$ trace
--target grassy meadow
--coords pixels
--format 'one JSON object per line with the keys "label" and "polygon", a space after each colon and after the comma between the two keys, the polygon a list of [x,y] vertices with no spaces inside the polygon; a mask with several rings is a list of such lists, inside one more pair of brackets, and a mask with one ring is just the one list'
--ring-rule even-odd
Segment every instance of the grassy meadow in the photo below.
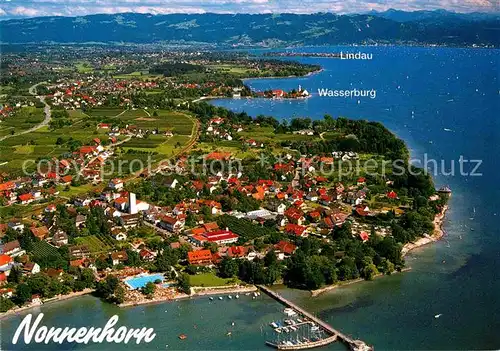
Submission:
{"label": "grassy meadow", "polygon": [[[108,108],[102,108],[83,112],[78,110],[69,112],[69,119],[72,124],[54,130],[44,127],[28,134],[11,137],[1,142],[0,147],[0,171],[16,173],[20,172],[26,159],[36,160],[54,157],[60,158],[69,157],[72,143],[77,140],[83,145],[89,145],[95,137],[107,141],[109,130],[97,128],[98,122],[103,121],[124,126],[132,125],[144,130],[159,129],[159,134],[155,135],[151,134],[144,138],[133,138],[121,145],[117,151],[118,157],[110,161],[115,163],[121,160],[130,161],[134,159],[145,161],[151,156],[153,161],[159,160],[173,155],[191,140],[194,124],[194,120],[185,114],[174,111],[159,110],[155,113],[144,110],[128,110]],[[43,111],[35,109],[31,116],[15,122],[10,122],[19,131],[37,124],[43,120]],[[167,131],[172,131],[174,137],[169,137],[163,134]],[[118,141],[123,140],[126,136],[119,136]]]}

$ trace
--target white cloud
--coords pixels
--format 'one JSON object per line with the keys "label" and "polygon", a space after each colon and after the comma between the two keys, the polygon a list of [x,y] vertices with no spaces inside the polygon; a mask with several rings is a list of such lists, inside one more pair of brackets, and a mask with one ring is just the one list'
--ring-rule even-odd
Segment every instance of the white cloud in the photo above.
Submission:
{"label": "white cloud", "polygon": [[226,13],[310,13],[319,12],[352,13],[366,12],[371,10],[384,11],[390,8],[394,8],[407,11],[444,9],[457,12],[490,11],[500,11],[498,0],[172,0],[168,1],[164,0],[17,0],[10,2],[3,2],[0,11],[0,16],[9,16],[24,17],[57,15],[74,16],[101,13],[112,13],[129,12],[158,14],[181,13],[203,13],[207,12]]}
{"label": "white cloud", "polygon": [[17,6],[12,9],[8,10],[8,14],[18,16],[32,17],[41,15],[43,12],[39,10],[29,7],[19,6]]}

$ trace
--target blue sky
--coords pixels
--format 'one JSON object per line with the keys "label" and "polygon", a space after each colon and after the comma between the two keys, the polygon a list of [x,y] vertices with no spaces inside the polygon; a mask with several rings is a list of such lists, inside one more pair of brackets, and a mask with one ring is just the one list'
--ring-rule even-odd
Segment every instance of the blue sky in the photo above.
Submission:
{"label": "blue sky", "polygon": [[78,16],[99,13],[119,13],[128,12],[162,14],[175,13],[202,13],[206,12],[227,13],[277,13],[281,12],[294,13],[333,12],[341,14],[346,13],[362,13],[372,10],[383,11],[392,8],[409,11],[444,9],[457,12],[498,12],[500,0],[0,0],[0,18],[46,16],[52,15],[67,16]]}

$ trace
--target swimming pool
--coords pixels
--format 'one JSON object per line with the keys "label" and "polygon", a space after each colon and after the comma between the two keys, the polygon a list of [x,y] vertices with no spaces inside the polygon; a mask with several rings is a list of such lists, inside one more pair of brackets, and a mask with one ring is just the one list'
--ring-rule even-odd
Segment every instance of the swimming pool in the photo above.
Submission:
{"label": "swimming pool", "polygon": [[139,276],[128,278],[124,281],[132,290],[143,288],[148,282],[153,282],[153,283],[158,280],[159,280],[163,282],[165,278],[162,274],[153,274],[149,275],[145,275]]}

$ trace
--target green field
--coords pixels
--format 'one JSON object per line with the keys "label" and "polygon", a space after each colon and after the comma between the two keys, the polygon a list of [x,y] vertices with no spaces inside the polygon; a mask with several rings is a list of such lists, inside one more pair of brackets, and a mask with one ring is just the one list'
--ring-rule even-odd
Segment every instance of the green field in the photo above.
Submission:
{"label": "green field", "polygon": [[[14,136],[2,141],[0,145],[0,161],[8,162],[0,167],[0,171],[19,173],[22,169],[23,164],[25,160],[32,160],[28,166],[32,166],[34,161],[54,157],[60,158],[64,154],[69,152],[69,139],[80,141],[83,145],[88,144],[96,137],[106,140],[108,138],[106,134],[97,130],[96,127],[97,122],[92,121],[90,118],[81,112],[73,111],[70,114],[70,120],[72,124],[55,130],[51,130],[46,126],[24,135]],[[31,126],[23,128],[24,129],[31,127]]]}
{"label": "green field", "polygon": [[113,78],[116,79],[131,79],[131,78],[135,79],[139,79],[146,80],[161,77],[161,75],[149,74],[148,71],[137,71],[126,74],[122,74],[114,75]]}
{"label": "green field", "polygon": [[189,277],[191,286],[200,287],[224,286],[230,284],[234,284],[235,279],[227,278],[221,278],[215,275],[215,273],[201,273],[203,274],[190,275]]}
{"label": "green field", "polygon": [[229,64],[220,64],[216,65],[209,65],[208,67],[214,70],[231,73],[233,74],[244,75],[248,75],[252,70],[247,68],[243,65]]}
{"label": "green field", "polygon": [[[107,130],[97,128],[97,124],[104,119],[109,124],[133,125],[142,130],[159,130],[158,135],[149,134],[147,138],[133,138],[119,146],[120,156],[112,158],[109,162],[114,165],[115,171],[120,160],[128,163],[133,160],[141,160],[145,165],[149,155],[153,163],[164,159],[178,153],[191,140],[194,126],[194,119],[183,113],[165,110],[149,111],[141,109],[131,110],[124,110],[116,108],[99,108],[84,112],[80,111],[69,111],[69,117],[71,125],[54,130],[44,127],[27,134],[8,138],[0,144],[0,171],[17,174],[21,172],[25,163],[30,171],[38,160],[55,157],[60,158],[70,157],[71,147],[77,140],[83,145],[90,145],[95,137],[104,140],[108,139]],[[132,168],[125,166],[125,175],[139,170],[140,163],[136,163]],[[74,195],[78,189],[72,189],[63,195],[67,196]],[[173,131],[174,137],[165,136],[165,131]],[[126,136],[119,136],[118,140],[123,140]],[[18,122],[18,126],[26,126],[22,123]],[[40,115],[40,121],[44,117]]]}
{"label": "green field", "polygon": [[92,253],[98,253],[105,252],[109,251],[112,247],[111,243],[110,242],[106,243],[95,235],[92,235],[88,236],[75,238],[75,242],[79,245],[86,245]]}
{"label": "green field", "polygon": [[125,111],[121,109],[105,108],[95,108],[85,112],[88,115],[92,117],[114,117],[118,115],[123,112]]}
{"label": "green field", "polygon": [[79,62],[75,64],[76,70],[80,73],[86,73],[93,72],[94,70],[94,69],[89,62]]}
{"label": "green field", "polygon": [[[159,110],[155,112],[149,112],[149,116],[145,110],[136,110],[134,111],[128,111],[119,116],[120,119],[137,126],[138,128],[151,130],[156,129],[160,130],[158,135],[150,135],[146,138],[139,139],[135,138],[123,144],[122,147],[125,153],[129,150],[145,152],[151,154],[154,162],[162,159],[166,156],[168,157],[173,155],[190,141],[194,124],[192,119],[183,113],[173,111]],[[164,134],[165,131],[171,131],[175,135],[167,138]]]}
{"label": "green field", "polygon": [[244,130],[238,133],[238,136],[244,137],[246,139],[253,139],[260,142],[269,143],[278,143],[282,141],[310,141],[312,142],[322,140],[318,135],[309,136],[311,135],[304,135],[288,133],[284,134],[276,134],[273,127],[263,127],[258,125],[256,126],[251,126]]}
{"label": "green field", "polygon": [[77,187],[69,186],[69,190],[66,186],[63,186],[59,185],[56,189],[60,191],[60,195],[65,197],[69,197],[76,196],[83,193],[88,192],[90,192],[93,188],[92,184],[83,184]]}
{"label": "green field", "polygon": [[44,116],[43,109],[38,109],[34,107],[26,107],[18,110],[13,116],[3,119],[0,123],[0,137],[17,133],[22,131],[33,127],[40,123],[44,120]]}
{"label": "green field", "polygon": [[46,242],[44,241],[40,241],[33,244],[33,248],[32,250],[35,257],[41,257],[56,256],[60,255],[57,249]]}

